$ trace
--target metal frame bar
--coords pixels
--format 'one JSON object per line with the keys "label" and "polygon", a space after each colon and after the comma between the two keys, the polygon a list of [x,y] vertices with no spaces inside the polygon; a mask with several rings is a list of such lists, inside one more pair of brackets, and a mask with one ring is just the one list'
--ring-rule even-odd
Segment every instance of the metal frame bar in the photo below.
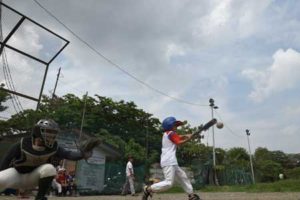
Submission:
{"label": "metal frame bar", "polygon": [[47,74],[49,66],[50,65],[47,65],[45,71],[43,79],[42,85],[39,96],[39,100],[37,104],[36,110],[38,110],[39,106],[40,106],[40,102],[42,95],[44,87],[44,86],[46,79]]}
{"label": "metal frame bar", "polygon": [[69,41],[67,41],[63,47],[56,53],[48,63],[48,65],[60,54],[69,43]]}
{"label": "metal frame bar", "polygon": [[18,21],[18,22],[12,30],[7,36],[3,42],[0,41],[0,42],[2,45],[0,49],[0,55],[1,55],[4,48],[5,45],[6,47],[6,44],[11,37],[17,30],[23,22],[25,19],[25,17],[22,17],[21,20]]}
{"label": "metal frame bar", "polygon": [[2,2],[0,2],[0,4],[12,11],[18,14],[19,15],[24,17],[33,23],[49,32],[54,35],[58,37],[66,42],[67,42],[69,41],[56,33],[47,28],[39,23],[24,15],[18,11],[9,6]]}
{"label": "metal frame bar", "polygon": [[35,101],[39,101],[39,99],[33,97],[20,93],[6,89],[2,87],[0,87],[0,90],[2,90],[6,92],[14,94],[28,99]]}
{"label": "metal frame bar", "polygon": [[0,45],[1,44],[6,47],[25,56],[37,61],[45,65],[48,65],[48,63],[40,59],[33,56],[22,51],[11,46],[7,44],[5,44],[0,41]]}
{"label": "metal frame bar", "polygon": [[[4,48],[6,47],[16,52],[28,57],[45,65],[46,65],[46,67],[40,91],[38,99],[24,94],[13,91],[7,89],[1,88],[0,89],[13,94],[39,102],[37,104],[36,110],[38,110],[44,87],[50,63],[61,53],[70,42],[66,39],[54,32],[39,23],[24,15],[18,11],[5,4],[2,2],[0,2],[0,6],[3,6],[22,17],[11,31],[3,41],[3,42],[0,41],[1,46],[0,49],[0,55],[1,55]],[[56,53],[49,61],[45,61],[18,49],[7,44],[7,43],[12,36],[22,24],[25,20],[27,20],[55,36],[64,41],[65,43]]]}

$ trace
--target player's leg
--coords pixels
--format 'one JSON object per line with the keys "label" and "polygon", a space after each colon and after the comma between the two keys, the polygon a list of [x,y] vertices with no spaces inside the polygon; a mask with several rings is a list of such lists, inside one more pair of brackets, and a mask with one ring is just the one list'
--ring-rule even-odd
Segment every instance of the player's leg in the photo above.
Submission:
{"label": "player's leg", "polygon": [[16,169],[14,168],[8,168],[8,169],[1,171],[0,172],[0,192],[8,188],[17,189],[21,188],[22,182],[22,177],[21,179],[22,174],[18,173]]}
{"label": "player's leg", "polygon": [[129,180],[128,176],[126,176],[126,180],[122,188],[122,193],[120,194],[125,195],[126,195],[128,190],[129,184]]}
{"label": "player's leg", "polygon": [[61,196],[62,192],[62,185],[59,183],[54,179],[52,181],[52,186],[55,191],[57,191],[57,196]]}
{"label": "player's leg", "polygon": [[152,192],[158,192],[165,191],[172,187],[174,183],[175,179],[175,170],[174,166],[167,166],[162,168],[165,180],[154,184],[150,186]]}
{"label": "player's leg", "polygon": [[154,184],[150,186],[146,186],[144,189],[143,200],[147,200],[150,195],[151,197],[153,192],[158,192],[165,191],[173,186],[175,177],[175,170],[174,166],[167,166],[162,168],[165,180]]}
{"label": "player's leg", "polygon": [[57,186],[58,196],[62,196],[62,185],[59,183],[57,183]]}
{"label": "player's leg", "polygon": [[27,176],[27,183],[38,185],[39,188],[38,191],[37,195],[35,199],[38,200],[45,200],[47,199],[45,196],[50,188],[52,183],[52,181],[56,174],[56,170],[54,166],[50,164],[45,164],[43,165],[42,165],[37,168]]}
{"label": "player's leg", "polygon": [[178,181],[186,193],[188,194],[189,200],[200,200],[200,197],[196,194],[193,192],[193,188],[191,183],[185,172],[178,166],[176,166],[175,169],[175,177],[176,181]]}
{"label": "player's leg", "polygon": [[128,177],[129,184],[131,193],[131,195],[135,195],[135,193],[134,182],[133,177]]}

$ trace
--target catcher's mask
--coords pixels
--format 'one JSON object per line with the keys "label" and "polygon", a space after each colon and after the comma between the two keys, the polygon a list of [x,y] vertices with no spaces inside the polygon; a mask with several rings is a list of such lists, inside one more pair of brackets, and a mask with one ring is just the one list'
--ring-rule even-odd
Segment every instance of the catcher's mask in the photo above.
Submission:
{"label": "catcher's mask", "polygon": [[164,131],[172,130],[174,126],[179,126],[183,124],[184,123],[175,119],[177,118],[173,117],[168,117],[164,119],[162,123],[162,127]]}
{"label": "catcher's mask", "polygon": [[40,138],[42,139],[45,146],[49,148],[52,148],[56,141],[56,138],[59,131],[59,127],[57,123],[54,120],[50,119],[40,119],[36,124],[33,131],[32,137],[35,138]]}

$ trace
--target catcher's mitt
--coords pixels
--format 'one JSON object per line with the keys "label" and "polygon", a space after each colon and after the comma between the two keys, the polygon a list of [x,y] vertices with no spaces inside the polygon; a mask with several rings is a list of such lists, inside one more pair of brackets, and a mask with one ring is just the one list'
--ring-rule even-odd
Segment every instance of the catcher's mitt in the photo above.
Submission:
{"label": "catcher's mitt", "polygon": [[92,152],[94,148],[102,143],[102,141],[100,139],[96,138],[90,138],[86,140],[85,140],[80,143],[79,150],[83,153],[81,154],[86,155]]}

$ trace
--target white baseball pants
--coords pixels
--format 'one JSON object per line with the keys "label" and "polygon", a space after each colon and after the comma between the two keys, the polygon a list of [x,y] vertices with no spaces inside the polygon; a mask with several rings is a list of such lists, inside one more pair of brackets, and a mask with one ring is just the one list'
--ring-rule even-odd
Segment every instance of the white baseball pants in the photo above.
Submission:
{"label": "white baseball pants", "polygon": [[52,187],[53,189],[57,189],[57,191],[60,195],[62,192],[62,185],[59,183],[54,179],[53,179],[52,183]]}
{"label": "white baseball pants", "polygon": [[17,189],[31,189],[37,186],[38,186],[39,180],[39,179],[54,176],[56,175],[56,170],[54,166],[50,164],[45,164],[38,167],[31,172],[30,173],[22,174],[18,172],[15,168],[9,168],[0,172],[0,191],[2,191],[8,188]]}
{"label": "white baseball pants", "polygon": [[124,185],[123,184],[123,189],[122,194],[126,194],[126,193],[128,189],[128,185],[129,185],[131,193],[133,196],[135,193],[134,182],[134,178],[130,176],[127,176],[126,179],[126,181]]}
{"label": "white baseball pants", "polygon": [[175,181],[179,183],[182,187],[186,193],[191,194],[193,193],[193,188],[190,181],[187,176],[185,172],[177,165],[172,165],[174,166],[166,166],[162,168],[164,174],[165,180],[152,185],[150,187],[153,192],[159,192],[164,191],[172,187],[173,186]]}

